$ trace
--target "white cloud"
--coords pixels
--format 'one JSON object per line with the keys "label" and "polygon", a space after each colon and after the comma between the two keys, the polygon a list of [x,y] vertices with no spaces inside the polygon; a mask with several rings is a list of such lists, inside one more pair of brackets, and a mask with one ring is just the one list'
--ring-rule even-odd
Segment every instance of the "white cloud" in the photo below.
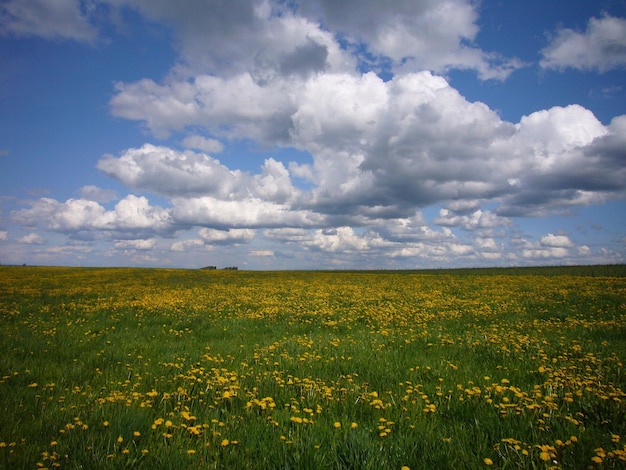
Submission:
{"label": "white cloud", "polygon": [[157,206],[151,206],[146,198],[129,195],[116,204],[113,210],[109,211],[96,202],[82,199],[69,199],[63,203],[50,198],[41,198],[30,203],[31,208],[13,211],[12,216],[14,220],[28,227],[32,227],[41,225],[50,230],[65,233],[85,231],[96,231],[148,233],[166,233],[172,229],[170,217],[168,211]]}
{"label": "white cloud", "polygon": [[204,241],[197,239],[189,239],[191,240],[186,240],[174,242],[171,246],[171,250],[177,252],[183,252],[197,248],[201,247],[205,247]]}
{"label": "white cloud", "polygon": [[[228,169],[216,159],[189,151],[184,152],[148,145],[127,151],[119,158],[104,156],[97,167],[135,189],[144,189],[160,194],[234,200],[251,197],[264,201],[298,205],[325,214],[350,214],[354,221],[360,217],[405,217],[422,206],[454,200],[463,201],[493,200],[501,205],[493,212],[501,216],[541,214],[559,208],[596,203],[624,190],[624,168],[619,166],[624,119],[614,119],[610,126],[604,126],[590,111],[578,105],[550,108],[523,117],[518,124],[506,122],[481,102],[468,102],[442,78],[424,72],[397,77],[387,83],[375,75],[325,74],[309,78],[303,88],[298,84],[277,81],[262,87],[236,76],[234,81],[245,88],[238,93],[251,98],[248,108],[258,108],[260,119],[248,120],[238,107],[221,110],[211,99],[222,100],[223,93],[203,95],[207,101],[198,100],[194,91],[188,91],[190,102],[181,101],[178,106],[153,110],[154,94],[165,93],[164,101],[168,103],[172,86],[145,90],[141,81],[120,93],[121,101],[147,103],[136,109],[155,129],[165,129],[171,120],[178,121],[177,110],[197,106],[199,111],[185,126],[208,126],[244,122],[236,128],[240,138],[268,140],[280,135],[279,142],[311,153],[313,164],[283,163],[268,159],[260,176]],[[292,185],[290,172],[313,184],[311,191],[301,192]],[[484,220],[473,222],[476,227],[497,223],[492,213],[482,212]],[[254,88],[255,98],[246,92],[245,85]],[[173,115],[158,120],[159,111]],[[197,86],[185,82],[179,86],[193,89]],[[223,79],[218,86],[233,86]],[[277,99],[278,108],[268,104]]]}
{"label": "white cloud", "polygon": [[249,229],[237,229],[221,230],[205,228],[201,228],[198,232],[199,235],[206,244],[213,245],[224,245],[248,243],[254,239],[256,231]]}
{"label": "white cloud", "polygon": [[557,247],[568,248],[574,246],[573,242],[569,238],[568,236],[562,235],[555,235],[550,233],[540,239],[540,245],[548,247]]}
{"label": "white cloud", "polygon": [[261,257],[274,257],[275,255],[274,251],[270,250],[254,250],[250,252],[251,257],[252,256]]}
{"label": "white cloud", "polygon": [[173,198],[172,217],[178,222],[183,224],[227,229],[228,228],[298,227],[307,227],[323,225],[324,220],[322,216],[313,212],[304,210],[295,210],[286,205],[273,203],[256,198],[249,198],[241,200],[222,200],[206,196],[205,197]]}
{"label": "white cloud", "polygon": [[362,43],[376,56],[391,59],[397,73],[427,69],[442,73],[454,68],[476,70],[481,79],[504,79],[514,70],[523,65],[520,61],[506,59],[470,46],[480,29],[477,25],[478,15],[475,4],[465,0],[428,0],[417,2],[396,1],[378,2],[360,2],[356,15],[353,3],[330,0],[309,1],[302,0],[303,11],[311,18],[320,18],[333,30],[342,34],[357,47]]}
{"label": "white cloud", "polygon": [[85,185],[80,190],[80,195],[82,199],[98,202],[104,203],[109,202],[113,200],[118,199],[118,197],[115,191],[110,189],[105,189],[92,185]]}
{"label": "white cloud", "polygon": [[156,239],[153,238],[149,239],[125,240],[120,240],[116,241],[113,245],[115,249],[124,250],[140,250],[145,251],[152,250],[156,245]]}
{"label": "white cloud", "polygon": [[46,241],[44,238],[39,235],[35,233],[31,233],[19,238],[17,241],[20,243],[31,245],[41,245],[45,243]]}
{"label": "white cloud", "polygon": [[567,258],[581,252],[579,248],[575,250],[576,246],[567,235],[557,235],[550,233],[540,238],[539,242],[530,242],[522,239],[522,249],[521,254],[523,258],[532,259],[543,259],[541,260],[552,259],[557,260]]}
{"label": "white cloud", "polygon": [[563,70],[567,68],[573,68],[581,70],[597,70],[601,72],[626,66],[626,19],[606,15],[600,18],[590,18],[585,32],[581,33],[567,28],[558,30],[551,42],[542,52],[543,58],[540,62],[542,68]]}
{"label": "white cloud", "polygon": [[90,16],[96,3],[88,2],[81,2],[77,0],[7,0],[0,5],[0,34],[12,34],[18,36],[38,36],[48,39],[68,39],[82,42],[93,43],[98,35],[97,29],[91,24]]}
{"label": "white cloud", "polygon": [[8,231],[2,230],[0,230],[0,241],[3,241],[8,240]]}
{"label": "white cloud", "polygon": [[199,150],[204,151],[210,153],[219,153],[223,151],[224,145],[220,141],[213,139],[208,138],[194,134],[186,137],[182,142],[185,147]]}

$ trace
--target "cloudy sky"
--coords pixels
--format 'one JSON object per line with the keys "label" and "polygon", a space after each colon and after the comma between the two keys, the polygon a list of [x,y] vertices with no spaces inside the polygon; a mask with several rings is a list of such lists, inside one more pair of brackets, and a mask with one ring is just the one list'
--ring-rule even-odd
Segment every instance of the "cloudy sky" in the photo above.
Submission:
{"label": "cloudy sky", "polygon": [[626,3],[622,0],[531,0],[520,2],[485,0],[3,0],[0,4],[0,263],[197,267],[238,265],[240,269],[403,268],[618,263],[626,263]]}

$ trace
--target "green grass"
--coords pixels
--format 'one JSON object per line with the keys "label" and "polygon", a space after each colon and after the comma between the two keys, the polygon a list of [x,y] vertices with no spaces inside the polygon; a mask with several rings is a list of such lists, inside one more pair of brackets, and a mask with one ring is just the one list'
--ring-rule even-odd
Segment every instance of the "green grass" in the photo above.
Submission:
{"label": "green grass", "polygon": [[626,381],[623,364],[626,341],[626,269],[624,265],[406,272],[244,272],[132,269],[0,267],[0,468],[261,468],[483,468],[487,458],[495,468],[623,468],[626,464]]}

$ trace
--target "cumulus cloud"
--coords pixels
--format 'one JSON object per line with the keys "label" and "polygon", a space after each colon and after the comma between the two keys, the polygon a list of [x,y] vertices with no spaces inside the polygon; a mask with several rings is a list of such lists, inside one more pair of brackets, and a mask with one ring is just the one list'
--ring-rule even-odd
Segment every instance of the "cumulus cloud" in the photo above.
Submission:
{"label": "cumulus cloud", "polygon": [[[216,159],[189,151],[183,153],[150,145],[126,151],[120,158],[104,157],[97,167],[133,188],[143,188],[162,194],[237,200],[251,196],[260,200],[294,205],[328,215],[351,214],[352,219],[406,217],[418,207],[455,200],[494,200],[500,204],[494,212],[499,216],[537,215],[562,207],[596,203],[624,190],[624,168],[619,166],[624,120],[619,118],[606,127],[590,111],[578,105],[542,110],[524,117],[516,124],[504,121],[484,103],[468,101],[443,79],[425,71],[401,76],[385,82],[374,74],[324,74],[308,79],[303,88],[287,81],[261,87],[238,76],[233,79],[243,87],[238,94],[251,98],[247,108],[259,109],[259,119],[246,119],[246,109],[221,109],[222,93],[203,94],[202,88],[186,82],[189,94],[172,93],[172,88],[137,83],[119,93],[120,101],[147,103],[136,109],[150,125],[160,130],[173,121],[185,126],[212,126],[218,123],[245,122],[237,128],[238,137],[263,140],[282,135],[282,143],[311,153],[313,163],[287,165],[268,159],[260,176],[228,169]],[[307,180],[313,187],[306,195],[294,188],[290,174]],[[183,100],[173,107],[153,109],[154,94],[163,93],[163,101]],[[177,110],[196,107],[198,111],[182,119]],[[218,85],[230,88],[227,80]]]}
{"label": "cumulus cloud", "polygon": [[485,52],[471,45],[479,31],[477,24],[478,14],[475,3],[464,0],[429,0],[417,2],[396,1],[380,2],[361,2],[356,15],[353,2],[329,0],[300,0],[305,15],[315,19],[320,19],[332,30],[343,34],[356,48],[363,44],[375,57],[391,59],[396,72],[422,70],[427,69],[442,73],[454,68],[476,70],[481,79],[505,79],[512,71],[524,65],[518,60],[505,58],[493,53]]}
{"label": "cumulus cloud", "polygon": [[550,233],[540,238],[539,242],[530,242],[526,240],[521,240],[521,254],[523,258],[532,259],[556,259],[565,258],[576,253],[580,253],[580,249],[574,250],[575,246],[574,242],[566,235],[557,235]]}
{"label": "cumulus cloud", "polygon": [[191,250],[202,247],[206,247],[204,241],[197,239],[192,239],[188,240],[184,240],[175,242],[171,245],[171,250],[177,252],[183,252]]}
{"label": "cumulus cloud", "polygon": [[39,235],[35,233],[31,233],[17,239],[18,242],[23,244],[34,245],[41,245],[45,243],[45,239]]}
{"label": "cumulus cloud", "polygon": [[145,251],[152,250],[156,245],[156,239],[152,238],[150,239],[122,240],[116,241],[113,245],[115,249],[122,250],[138,250]]}
{"label": "cumulus cloud", "polygon": [[157,206],[151,206],[147,198],[129,195],[117,203],[112,211],[107,210],[97,202],[83,199],[70,199],[63,203],[51,198],[41,198],[30,203],[30,208],[13,211],[12,218],[18,222],[28,227],[42,226],[49,230],[64,233],[70,233],[95,230],[100,231],[138,233],[166,233],[172,230],[172,224],[168,211]]}
{"label": "cumulus cloud", "polygon": [[81,199],[104,203],[112,201],[118,199],[117,193],[113,190],[100,188],[96,186],[92,185],[87,185],[80,188],[80,193]]}
{"label": "cumulus cloud", "polygon": [[213,245],[224,245],[248,243],[255,237],[255,230],[247,229],[239,229],[219,230],[206,228],[201,228],[198,233],[201,238],[206,244]]}
{"label": "cumulus cloud", "polygon": [[12,34],[18,36],[38,36],[48,39],[68,39],[82,42],[93,43],[98,36],[98,32],[89,19],[95,8],[95,3],[90,2],[85,3],[74,0],[8,0],[0,4],[0,34]]}
{"label": "cumulus cloud", "polygon": [[186,137],[181,143],[187,148],[195,149],[210,153],[219,153],[223,151],[224,145],[220,141],[213,139],[193,134]]}
{"label": "cumulus cloud", "polygon": [[562,70],[569,68],[584,70],[595,70],[602,72],[617,68],[622,68],[626,66],[626,19],[605,15],[600,18],[590,18],[585,32],[579,32],[566,28],[560,29],[547,47],[542,50],[543,57],[539,64],[544,68]]}
{"label": "cumulus cloud", "polygon": [[555,235],[550,233],[540,239],[540,243],[542,246],[553,247],[559,247],[568,248],[574,245],[572,241],[570,240],[568,236],[564,235]]}

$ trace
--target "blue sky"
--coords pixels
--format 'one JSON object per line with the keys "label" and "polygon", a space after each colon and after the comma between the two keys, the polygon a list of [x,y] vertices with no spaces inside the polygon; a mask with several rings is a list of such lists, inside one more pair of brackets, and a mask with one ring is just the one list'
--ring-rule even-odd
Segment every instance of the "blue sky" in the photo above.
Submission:
{"label": "blue sky", "polygon": [[178,0],[8,0],[0,3],[0,262],[4,264],[195,267],[210,265],[258,269],[418,268],[626,263],[626,3],[622,1],[538,1],[514,2],[451,0],[378,1],[334,0]]}

